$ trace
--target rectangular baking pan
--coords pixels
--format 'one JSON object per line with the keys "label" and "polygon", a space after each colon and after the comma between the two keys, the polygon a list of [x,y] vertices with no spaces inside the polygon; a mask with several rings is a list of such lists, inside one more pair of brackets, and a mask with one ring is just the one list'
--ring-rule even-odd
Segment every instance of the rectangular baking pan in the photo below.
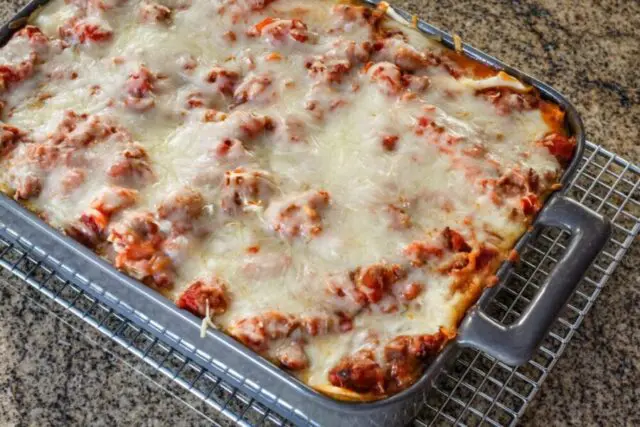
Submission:
{"label": "rectangular baking pan", "polygon": [[[515,249],[519,251],[544,227],[559,228],[571,234],[567,249],[522,315],[511,325],[505,326],[494,321],[483,311],[500,286],[486,289],[475,305],[469,309],[458,330],[458,334],[428,367],[419,381],[400,393],[380,401],[365,403],[341,402],[322,395],[220,331],[209,330],[205,339],[200,338],[200,319],[176,307],[173,302],[124,274],[86,248],[52,228],[7,196],[0,194],[0,221],[32,246],[50,262],[60,265],[59,274],[118,312],[130,316],[135,313],[132,320],[144,327],[152,324],[159,338],[180,351],[193,354],[219,368],[226,381],[278,412],[286,412],[297,425],[358,426],[405,425],[418,413],[427,391],[442,369],[455,358],[462,347],[474,347],[509,365],[519,365],[528,361],[587,270],[608,239],[610,228],[608,220],[564,196],[562,189],[550,197],[529,230],[516,244]],[[565,187],[576,173],[585,147],[585,135],[582,122],[575,108],[554,89],[532,77],[468,45],[462,45],[465,55],[516,77],[539,90],[543,97],[561,106],[566,112],[566,125],[577,142],[575,155],[560,181]],[[7,43],[13,33],[25,25],[28,17],[49,0],[33,0],[8,23],[0,28],[0,47]],[[446,47],[454,48],[453,38],[448,34],[422,21],[418,21],[418,29],[429,36],[439,38]],[[501,284],[508,277],[512,264],[505,262],[497,273]],[[399,9],[393,8],[401,16],[411,22],[411,15]],[[372,6],[379,2],[366,0]]]}

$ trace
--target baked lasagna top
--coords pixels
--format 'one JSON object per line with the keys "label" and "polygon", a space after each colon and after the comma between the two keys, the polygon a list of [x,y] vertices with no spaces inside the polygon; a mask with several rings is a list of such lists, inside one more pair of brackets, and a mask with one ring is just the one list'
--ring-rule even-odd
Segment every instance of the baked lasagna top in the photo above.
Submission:
{"label": "baked lasagna top", "polygon": [[406,388],[418,378],[427,362],[452,338],[463,314],[484,289],[496,282],[495,272],[538,211],[573,154],[575,141],[565,133],[563,112],[521,81],[468,59],[420,33],[384,3],[373,9],[355,2],[280,0],[52,0],[0,50],[0,185],[2,190],[124,271],[204,319],[203,326],[216,326],[320,391],[344,399],[376,399]]}

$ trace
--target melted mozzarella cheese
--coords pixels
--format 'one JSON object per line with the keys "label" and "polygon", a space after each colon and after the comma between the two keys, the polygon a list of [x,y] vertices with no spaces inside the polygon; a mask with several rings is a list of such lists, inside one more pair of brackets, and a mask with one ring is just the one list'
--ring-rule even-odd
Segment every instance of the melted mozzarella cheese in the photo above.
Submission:
{"label": "melted mozzarella cheese", "polygon": [[[382,261],[403,263],[402,250],[413,241],[435,236],[445,227],[470,230],[480,242],[497,233],[504,239],[504,250],[525,230],[525,223],[510,220],[513,205],[497,206],[467,175],[473,167],[484,177],[499,178],[497,172],[487,167],[486,160],[466,159],[458,152],[443,155],[445,148],[414,132],[422,117],[428,117],[468,147],[478,143],[504,171],[514,167],[534,169],[541,176],[560,167],[547,150],[532,143],[550,131],[538,109],[499,116],[486,101],[474,95],[476,90],[501,85],[525,91],[523,84],[500,75],[481,80],[455,79],[441,66],[419,71],[431,81],[431,86],[411,100],[383,93],[367,74],[354,67],[346,83],[325,87],[310,78],[304,64],[341,40],[368,41],[371,29],[347,23],[341,32],[332,32],[336,18],[327,12],[334,1],[324,0],[310,7],[307,1],[276,1],[267,11],[248,14],[235,23],[219,12],[220,1],[195,1],[188,9],[174,9],[171,23],[147,25],[138,23],[136,1],[132,0],[95,18],[113,30],[113,40],[103,45],[69,47],[46,61],[33,79],[4,96],[12,112],[6,121],[42,138],[54,131],[64,109],[112,117],[148,151],[157,180],[140,190],[140,201],[129,211],[154,212],[167,195],[191,185],[203,193],[209,213],[201,219],[213,231],[190,243],[178,266],[177,284],[167,295],[175,299],[195,279],[217,275],[228,283],[232,303],[226,313],[215,317],[215,323],[224,329],[239,319],[272,310],[293,314],[305,314],[328,310],[325,277]],[[323,232],[314,239],[283,240],[272,231],[262,208],[233,218],[224,218],[219,209],[220,188],[224,172],[239,165],[214,161],[212,151],[219,141],[234,134],[233,114],[244,112],[266,115],[279,125],[292,116],[303,123],[305,138],[300,142],[282,141],[281,127],[245,142],[249,155],[241,165],[271,172],[277,190],[274,198],[308,189],[323,190],[330,194],[330,205],[321,213]],[[304,348],[312,364],[299,375],[314,386],[327,384],[327,372],[344,356],[358,350],[372,330],[384,344],[395,336],[434,333],[442,326],[454,329],[457,316],[455,308],[463,295],[451,291],[452,277],[431,271],[415,269],[412,277],[426,285],[421,295],[393,316],[372,311],[358,315],[352,331],[310,339]],[[188,110],[184,105],[185,96],[196,91],[210,97],[215,109],[229,110],[232,99],[214,95],[204,77],[214,65],[236,71],[242,78],[255,73],[270,75],[269,100],[236,106],[225,121],[202,123],[202,110]],[[114,154],[112,146],[97,146],[91,153],[95,171],[77,191],[63,197],[55,190],[60,170],[52,171],[50,184],[32,204],[48,215],[52,224],[61,228],[87,210],[93,197],[107,184],[102,164]],[[275,44],[263,38],[245,35],[248,27],[269,16],[299,16],[319,38],[315,42]],[[123,107],[127,77],[142,65],[164,78],[153,95],[155,107],[143,114]],[[60,0],[51,1],[33,20],[49,37],[56,38],[59,26],[79,13],[77,7]],[[405,200],[415,226],[402,232],[389,229],[384,207]],[[414,30],[390,22],[407,33],[409,42],[419,49],[441,49]],[[343,103],[319,119],[305,108],[310,98],[325,106],[337,99]],[[396,150],[385,152],[381,141],[391,134],[398,137]],[[192,58],[197,66],[191,73],[182,65]],[[247,254],[247,247],[259,245],[258,254]],[[45,101],[33,101],[41,92],[50,95]],[[237,40],[230,44],[224,35],[233,32]],[[267,59],[276,51],[281,60]],[[70,69],[77,73],[77,78],[68,78]],[[44,77],[57,71],[61,78]],[[4,170],[0,182],[9,180]]]}

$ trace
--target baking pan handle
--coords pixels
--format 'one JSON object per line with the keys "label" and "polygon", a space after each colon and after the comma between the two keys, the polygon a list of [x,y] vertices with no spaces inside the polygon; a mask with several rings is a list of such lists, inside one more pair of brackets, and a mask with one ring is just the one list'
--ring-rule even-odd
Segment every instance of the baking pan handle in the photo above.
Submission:
{"label": "baking pan handle", "polygon": [[478,306],[472,308],[460,326],[458,343],[463,346],[476,348],[509,365],[514,366],[524,364],[529,360],[567,302],[589,266],[595,259],[608,240],[611,229],[608,220],[568,198],[559,195],[551,200],[548,205],[539,215],[536,223],[546,226],[557,227],[571,233],[570,241],[565,252],[520,318],[513,324],[508,326],[502,325],[492,319]]}

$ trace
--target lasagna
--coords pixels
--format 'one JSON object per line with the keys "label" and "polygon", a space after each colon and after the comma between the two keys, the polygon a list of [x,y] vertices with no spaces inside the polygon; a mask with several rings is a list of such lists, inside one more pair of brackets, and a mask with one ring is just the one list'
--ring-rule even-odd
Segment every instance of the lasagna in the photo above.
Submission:
{"label": "lasagna", "polygon": [[317,390],[343,400],[376,400],[396,393],[417,381],[427,364],[456,333],[457,324],[485,287],[495,284],[498,265],[513,256],[512,249],[554,188],[575,149],[575,140],[565,131],[563,111],[526,84],[448,49],[403,20],[385,2],[373,8],[351,0],[51,0],[0,51],[0,189],[58,229],[203,320],[203,327],[215,326]]}

